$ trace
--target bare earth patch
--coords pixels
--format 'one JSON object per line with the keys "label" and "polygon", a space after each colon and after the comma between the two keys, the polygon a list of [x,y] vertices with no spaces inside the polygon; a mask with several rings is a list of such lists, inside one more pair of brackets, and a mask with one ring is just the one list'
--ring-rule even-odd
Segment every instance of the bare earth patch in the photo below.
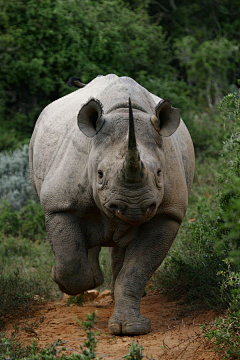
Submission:
{"label": "bare earth patch", "polygon": [[86,334],[81,328],[76,319],[82,321],[86,320],[87,315],[96,309],[99,317],[96,326],[103,331],[98,337],[97,354],[104,359],[119,359],[128,352],[128,348],[133,342],[143,346],[143,354],[156,359],[163,359],[216,360],[220,359],[213,350],[213,346],[207,342],[203,341],[200,336],[201,331],[200,324],[209,323],[217,314],[212,310],[206,312],[200,311],[195,312],[189,311],[187,307],[175,301],[167,301],[167,295],[155,291],[151,291],[141,300],[141,313],[149,318],[152,324],[151,333],[147,335],[133,336],[112,336],[108,334],[108,321],[113,311],[114,304],[109,294],[85,303],[82,307],[72,305],[66,306],[66,296],[60,301],[54,301],[39,305],[34,315],[26,320],[18,320],[15,318],[13,323],[9,323],[7,327],[7,332],[10,337],[13,330],[13,324],[18,322],[19,328],[15,338],[25,345],[31,343],[36,338],[37,346],[41,348],[60,339],[63,341],[67,349],[67,354],[80,352],[80,347],[86,339]]}

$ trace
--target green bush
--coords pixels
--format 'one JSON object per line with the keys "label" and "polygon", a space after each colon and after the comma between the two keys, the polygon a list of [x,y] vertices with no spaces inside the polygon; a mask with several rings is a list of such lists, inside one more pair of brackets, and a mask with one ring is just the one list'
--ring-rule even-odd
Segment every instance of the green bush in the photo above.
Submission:
{"label": "green bush", "polygon": [[49,244],[47,242],[35,243],[21,237],[17,238],[7,236],[0,233],[0,321],[0,326],[3,326],[8,317],[17,313],[21,316],[26,316],[34,309],[32,305],[37,301],[42,300],[46,300],[59,296],[59,291],[56,286],[52,281],[50,274],[55,261]]}
{"label": "green bush", "polygon": [[99,256],[99,261],[102,273],[103,273],[104,279],[104,283],[97,288],[99,289],[97,290],[102,291],[106,289],[110,289],[111,283],[111,275],[112,277],[111,269],[109,253],[109,249],[106,247],[102,247]]}
{"label": "green bush", "polygon": [[224,355],[224,359],[239,359],[240,355],[240,311],[234,313],[230,311],[227,316],[216,318],[214,322],[213,326],[210,330],[203,327],[203,337],[204,337],[215,344],[214,350],[220,355]]}
{"label": "green bush", "polygon": [[36,120],[40,112],[47,104],[72,91],[66,84],[68,78],[75,75],[80,77],[87,83],[100,74],[114,73],[118,75],[130,76],[161,97],[168,98],[181,110],[181,115],[187,109],[191,111],[199,103],[212,107],[235,85],[235,79],[239,74],[239,54],[238,13],[237,0],[232,1],[230,5],[226,0],[221,0],[219,4],[208,0],[204,4],[199,0],[193,3],[189,0],[178,4],[157,1],[137,2],[133,0],[76,0],[64,1],[58,0],[30,1],[24,0],[3,2],[0,12],[1,71],[0,76],[0,150],[18,147],[30,137]]}
{"label": "green bush", "polygon": [[224,354],[224,359],[239,359],[240,355],[240,272],[235,272],[231,270],[230,264],[226,261],[228,268],[226,272],[224,273],[225,277],[224,281],[222,285],[222,292],[227,288],[229,288],[232,295],[232,299],[229,305],[228,314],[215,319],[211,327],[202,326],[202,335],[210,341],[215,343],[215,351],[220,355]]}
{"label": "green bush", "polygon": [[[230,91],[230,87],[231,83],[227,82],[229,78],[235,78],[239,61],[239,45],[234,41],[230,41],[223,37],[211,40],[207,40],[200,43],[198,41],[194,36],[190,35],[175,40],[175,54],[181,65],[185,68],[187,76],[187,81],[191,88],[197,102],[203,103],[203,101],[207,102],[209,108],[212,108],[214,104],[218,104],[224,94]],[[236,73],[229,76],[229,73],[235,72]]]}
{"label": "green bush", "polygon": [[[21,264],[26,265],[26,269],[23,271],[27,271],[27,266],[30,266],[30,268],[36,268],[44,264],[46,266],[50,262],[51,264],[53,257],[49,243],[44,241],[40,242],[38,241],[34,242],[28,239],[21,237],[16,237],[5,235],[0,232],[0,266],[7,266],[11,271],[11,267],[15,271],[15,266],[19,267]],[[14,260],[13,264],[10,263]]]}
{"label": "green bush", "polygon": [[0,230],[3,234],[10,235],[17,237],[22,236],[31,240],[42,240],[47,238],[47,235],[45,225],[45,218],[40,204],[32,201],[29,201],[28,205],[24,206],[18,211],[11,211],[9,203],[5,200],[0,206]]}
{"label": "green bush", "polygon": [[184,121],[191,135],[194,145],[195,152],[196,156],[199,160],[203,162],[209,158],[213,158],[218,159],[222,151],[223,143],[227,141],[231,135],[234,125],[231,121],[223,121],[223,118],[216,110],[211,112],[203,112],[199,111],[198,113],[193,111],[187,113],[184,119]]}
{"label": "green bush", "polygon": [[10,129],[5,126],[0,125],[0,151],[11,149],[14,150],[17,148],[20,148],[23,142],[19,140],[17,132],[15,129]]}
{"label": "green bush", "polygon": [[228,124],[230,119],[233,121],[232,134],[231,138],[225,142],[221,158],[219,158],[219,168],[218,191],[214,198],[207,193],[203,198],[195,196],[195,202],[193,210],[191,207],[192,202],[190,200],[190,205],[189,212],[193,214],[192,222],[183,224],[176,243],[165,262],[164,266],[158,275],[161,285],[173,290],[175,294],[181,295],[185,293],[189,300],[204,303],[211,307],[226,307],[231,302],[234,295],[229,287],[222,287],[227,269],[226,259],[232,263],[233,272],[237,273],[239,267],[240,223],[240,162],[239,158],[240,150],[239,132],[240,128],[240,92],[226,96],[219,107],[225,117],[224,122]]}
{"label": "green bush", "polygon": [[[239,136],[240,130],[240,91],[225,96],[220,104],[220,108],[225,124],[232,122],[232,135],[223,145],[222,156],[219,160],[221,172],[218,183],[219,188],[216,196],[211,198],[209,194],[204,198],[196,198],[196,202],[194,209],[194,218],[190,219],[190,223],[185,222],[180,233],[180,238],[165,262],[164,266],[155,278],[156,282],[167,289],[172,289],[175,295],[184,295],[192,302],[196,301],[202,305],[207,305],[211,307],[228,307],[228,314],[215,320],[211,328],[203,327],[203,336],[216,344],[216,351],[227,359],[239,359],[240,338],[239,334],[240,328],[240,274],[239,269],[240,249],[240,156],[240,140]],[[185,234],[184,238],[181,233]]]}
{"label": "green bush", "polygon": [[240,256],[240,155],[240,89],[239,91],[229,95],[224,98],[220,105],[220,109],[224,115],[226,121],[232,119],[234,126],[234,131],[230,139],[226,142],[225,142],[222,154],[223,162],[223,172],[221,178],[220,177],[222,188],[219,197],[220,206],[222,210],[221,216],[219,220],[220,234],[218,244],[219,250],[223,246],[228,246],[228,258],[236,264],[239,264]]}
{"label": "green bush", "polygon": [[40,112],[47,104],[72,91],[66,84],[70,76],[80,76],[83,82],[87,83],[100,74],[113,73],[124,76],[130,76],[138,81],[141,72],[153,76],[161,78],[167,73],[172,74],[173,70],[170,65],[170,56],[168,44],[161,27],[151,21],[143,5],[132,10],[122,0],[102,0],[97,2],[92,0],[72,0],[68,1],[56,0],[30,1],[24,0],[3,2],[0,13],[0,40],[1,44],[0,55],[1,59],[0,88],[0,111],[1,123],[5,131],[13,131],[9,143],[5,138],[2,148],[6,149],[6,146],[16,146],[16,138],[22,141],[30,137],[36,120]]}
{"label": "green bush", "polygon": [[[142,346],[132,342],[132,343],[129,347],[128,354],[124,356],[125,359],[130,360],[140,360],[144,358],[145,356],[142,354],[142,350],[144,349]],[[146,357],[148,360],[149,358],[146,355]]]}
{"label": "green bush", "polygon": [[186,300],[194,304],[199,304],[213,308],[226,307],[231,299],[231,294],[226,291],[222,297],[221,286],[225,275],[216,276],[217,272],[227,269],[227,265],[223,261],[227,255],[227,249],[222,249],[220,254],[216,252],[216,238],[218,235],[218,228],[215,216],[217,215],[214,209],[216,206],[214,200],[209,201],[206,197],[198,202],[198,206],[194,213],[195,217],[192,222],[184,223],[176,243],[165,261],[163,266],[154,277],[155,283],[164,288],[176,297],[180,297],[184,295]]}
{"label": "green bush", "polygon": [[71,296],[68,298],[67,303],[69,305],[71,304],[79,306],[83,306],[83,305],[86,301],[85,296],[84,298],[84,294],[79,294],[81,295]]}
{"label": "green bush", "polygon": [[0,276],[0,294],[1,292],[0,301],[0,327],[3,327],[7,318],[12,317],[17,314],[20,316],[24,316],[29,315],[30,311],[33,309],[32,306],[34,302],[39,301],[48,289],[40,286],[38,279],[30,278],[26,279],[20,275],[19,271],[15,271],[14,273],[6,276],[2,274]]}

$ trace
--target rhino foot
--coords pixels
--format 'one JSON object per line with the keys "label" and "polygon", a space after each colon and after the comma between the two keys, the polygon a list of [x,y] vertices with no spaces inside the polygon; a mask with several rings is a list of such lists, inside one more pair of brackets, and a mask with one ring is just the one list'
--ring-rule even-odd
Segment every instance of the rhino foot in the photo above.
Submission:
{"label": "rhino foot", "polygon": [[114,318],[109,320],[109,325],[108,325],[110,333],[116,335],[140,335],[149,333],[151,329],[151,321],[141,314],[135,321],[130,319],[129,320],[128,322],[124,321],[118,321]]}
{"label": "rhino foot", "polygon": [[90,270],[88,276],[85,277],[80,275],[77,272],[74,277],[74,275],[67,277],[65,277],[62,281],[61,277],[59,281],[59,274],[56,269],[56,264],[52,269],[52,278],[54,282],[58,284],[60,291],[61,291],[69,295],[77,295],[91,289],[95,288],[95,281],[90,268]]}
{"label": "rhino foot", "polygon": [[122,333],[121,328],[121,324],[119,323],[112,323],[110,324],[109,322],[108,329],[109,327],[109,332],[114,335],[121,335]]}

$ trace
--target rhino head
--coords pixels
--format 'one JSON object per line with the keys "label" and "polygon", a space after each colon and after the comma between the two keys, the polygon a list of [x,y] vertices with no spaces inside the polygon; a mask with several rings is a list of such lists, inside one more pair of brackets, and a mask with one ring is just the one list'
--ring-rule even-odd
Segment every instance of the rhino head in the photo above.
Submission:
{"label": "rhino head", "polygon": [[89,181],[92,185],[93,197],[99,209],[105,213],[107,217],[121,223],[139,225],[151,219],[156,213],[163,198],[165,174],[165,160],[163,142],[163,137],[168,137],[174,133],[180,122],[180,115],[178,110],[172,107],[168,100],[161,100],[155,108],[155,114],[150,114],[136,103],[132,106],[130,97],[129,100],[104,114],[102,104],[97,99],[90,99],[81,109],[78,115],[78,126],[85,135],[92,138],[90,148],[88,170]]}

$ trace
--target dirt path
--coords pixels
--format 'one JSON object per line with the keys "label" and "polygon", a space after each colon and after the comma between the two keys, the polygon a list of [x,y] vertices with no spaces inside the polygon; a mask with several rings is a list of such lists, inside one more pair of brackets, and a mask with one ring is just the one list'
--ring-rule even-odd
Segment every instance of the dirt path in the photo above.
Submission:
{"label": "dirt path", "polygon": [[[201,312],[189,312],[187,308],[180,304],[174,301],[167,301],[166,295],[152,291],[141,300],[141,312],[151,320],[152,326],[151,333],[147,335],[115,337],[102,333],[102,335],[98,336],[97,355],[101,355],[103,359],[119,359],[127,353],[128,349],[132,342],[143,345],[143,354],[156,359],[171,359],[208,360],[213,359],[218,360],[219,358],[212,350],[212,346],[200,339],[200,324],[211,321],[216,315],[215,311]],[[81,307],[73,305],[66,306],[66,300],[52,302],[39,306],[34,316],[26,320],[19,321],[19,330],[16,335],[16,338],[26,344],[30,344],[35,337],[38,347],[43,347],[60,339],[65,342],[67,353],[78,352],[80,344],[83,345],[86,335],[76,320],[85,321],[88,314],[96,310],[99,317],[96,326],[107,333],[108,329],[107,327],[108,321],[113,311],[114,305],[109,294],[100,300],[89,301]],[[7,331],[10,336],[13,327],[9,323]]]}

